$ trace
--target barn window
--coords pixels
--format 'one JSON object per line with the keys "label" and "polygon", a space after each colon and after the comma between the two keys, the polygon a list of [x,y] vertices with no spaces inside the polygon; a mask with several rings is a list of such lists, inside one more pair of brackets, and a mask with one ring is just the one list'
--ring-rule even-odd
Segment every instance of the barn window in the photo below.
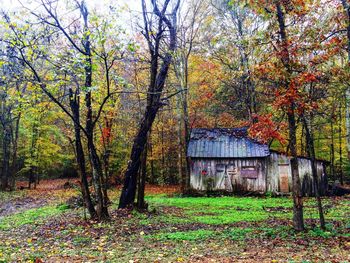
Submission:
{"label": "barn window", "polygon": [[221,164],[217,164],[216,167],[216,172],[219,173],[223,173],[225,170],[225,165]]}
{"label": "barn window", "polygon": [[241,169],[241,176],[245,178],[255,179],[258,178],[258,174],[257,167],[255,166],[242,166]]}

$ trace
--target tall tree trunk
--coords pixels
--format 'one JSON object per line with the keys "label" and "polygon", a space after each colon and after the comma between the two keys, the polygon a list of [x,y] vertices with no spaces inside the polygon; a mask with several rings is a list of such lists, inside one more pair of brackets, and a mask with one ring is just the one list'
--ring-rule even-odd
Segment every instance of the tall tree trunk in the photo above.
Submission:
{"label": "tall tree trunk", "polygon": [[15,189],[15,179],[17,171],[17,161],[18,147],[19,129],[20,121],[21,117],[21,113],[18,113],[16,120],[14,129],[13,133],[12,146],[13,150],[12,151],[12,161],[10,170],[11,176],[10,187],[11,189]]}
{"label": "tall tree trunk", "polygon": [[304,115],[302,118],[304,125],[306,135],[306,139],[308,156],[311,160],[312,173],[316,199],[319,213],[320,225],[321,229],[325,230],[325,220],[323,211],[322,202],[320,195],[319,183],[317,171],[317,167],[316,160],[314,142],[313,136],[311,128],[311,124],[309,125]]}
{"label": "tall tree trunk", "polygon": [[79,167],[81,183],[81,189],[86,209],[87,208],[91,218],[93,219],[97,217],[97,214],[91,198],[91,195],[88,183],[88,181],[86,169],[86,163],[83,149],[81,141],[80,127],[75,127],[75,144],[77,156],[76,155],[78,165]]}
{"label": "tall tree trunk", "polygon": [[334,180],[336,178],[335,173],[335,158],[334,141],[334,134],[333,117],[333,113],[332,111],[331,121],[330,119],[331,129],[331,136],[330,153],[330,162],[331,176]]}
{"label": "tall tree trunk", "polygon": [[343,185],[344,184],[343,179],[343,165],[342,148],[342,103],[340,103],[339,108],[339,134],[338,132],[339,138],[338,136],[339,144],[339,177],[341,185]]}
{"label": "tall tree trunk", "polygon": [[[178,135],[179,151],[178,155],[179,161],[178,165],[179,175],[181,182],[181,190],[184,194],[189,190],[190,186],[190,178],[189,159],[187,156],[187,149],[190,137],[188,106],[188,61],[191,50],[191,47],[188,54],[183,54],[184,51],[181,52],[178,58],[175,62],[175,70],[177,78],[180,82],[178,98],[178,118],[179,126]],[[183,158],[185,155],[185,164],[183,167]]]}
{"label": "tall tree trunk", "polygon": [[156,180],[156,178],[154,166],[154,161],[153,150],[153,146],[151,138],[151,134],[150,132],[149,139],[149,146],[150,158],[151,156],[149,163],[150,161],[150,182],[153,184],[155,184]]}
{"label": "tall tree trunk", "polygon": [[37,159],[37,142],[39,135],[38,124],[38,120],[34,120],[34,123],[32,129],[32,136],[30,152],[30,159],[31,161],[29,175],[29,190],[31,187],[32,183],[34,183],[34,189],[36,189],[37,183],[37,163],[35,162]]}
{"label": "tall tree trunk", "polygon": [[[344,11],[346,14],[346,21],[347,39],[347,43],[348,63],[347,67],[350,67],[350,5],[348,1],[349,0],[341,0],[341,2],[343,6]],[[347,137],[346,135],[347,140],[347,144],[348,160],[350,160],[350,87],[347,87],[346,94],[346,125]]]}
{"label": "tall tree trunk", "polygon": [[101,220],[107,219],[109,217],[108,208],[108,201],[109,203],[107,192],[106,184],[103,177],[103,171],[101,163],[98,155],[93,141],[93,137],[89,137],[88,140],[88,144],[89,156],[91,161],[93,173],[92,173],[97,203],[97,209],[96,209],[98,217]]}
{"label": "tall tree trunk", "polygon": [[[165,157],[164,140],[164,118],[162,118],[162,123],[160,135],[161,139],[161,174],[162,178],[161,182],[163,183],[166,182],[166,170]],[[161,115],[162,117],[164,116],[162,115]]]}
{"label": "tall tree trunk", "polygon": [[142,154],[141,158],[141,162],[139,174],[138,192],[137,199],[137,208],[141,210],[146,209],[147,209],[147,204],[146,204],[144,199],[145,187],[147,172],[147,147],[145,147],[144,151]]}
{"label": "tall tree trunk", "polygon": [[183,94],[183,116],[184,120],[183,124],[184,124],[185,141],[183,145],[183,151],[186,157],[185,169],[186,177],[186,183],[185,187],[186,187],[185,191],[189,191],[191,187],[190,184],[190,166],[191,164],[190,157],[187,156],[188,149],[188,145],[190,140],[190,135],[191,131],[189,121],[188,102],[188,83],[186,79],[186,89]]}
{"label": "tall tree trunk", "polygon": [[291,110],[288,114],[289,134],[289,138],[290,140],[289,145],[292,157],[291,162],[292,177],[293,197],[293,224],[296,231],[302,231],[304,230],[303,207],[303,203],[301,187],[299,174],[298,163],[298,159],[296,145],[297,145],[296,138],[296,125],[295,120],[294,105],[292,105]]}
{"label": "tall tree trunk", "polygon": [[[150,76],[150,82],[147,95],[147,104],[141,124],[134,140],[129,163],[125,175],[124,184],[120,198],[119,208],[125,208],[133,205],[136,192],[137,175],[140,165],[140,158],[147,142],[147,135],[151,131],[152,125],[159,109],[163,105],[161,96],[168,74],[168,72],[176,46],[176,26],[177,12],[179,7],[180,1],[178,0],[170,13],[165,12],[169,12],[168,7],[169,1],[165,1],[163,7],[159,9],[158,1],[151,1],[152,9],[155,16],[149,18],[149,11],[147,10],[146,1],[142,0],[142,4],[144,24],[144,36],[148,44],[151,59]],[[160,54],[163,41],[167,44],[165,54]],[[167,36],[163,34],[167,30]],[[157,25],[155,29],[152,25]],[[155,20],[150,22],[153,17]],[[154,33],[155,38],[151,37]],[[158,63],[162,60],[161,65]]]}
{"label": "tall tree trunk", "polygon": [[3,138],[3,156],[1,176],[1,185],[0,189],[3,190],[8,190],[10,185],[9,186],[10,176],[10,151],[11,137],[10,130],[7,123],[4,125]]}
{"label": "tall tree trunk", "polygon": [[183,151],[184,145],[183,141],[182,128],[182,121],[181,98],[180,93],[177,99],[177,117],[178,123],[177,132],[178,152],[178,160],[177,164],[178,172],[178,177],[180,181],[181,189],[181,190],[184,194],[186,187],[186,175],[183,170]]}
{"label": "tall tree trunk", "polygon": [[104,176],[102,167],[94,142],[94,125],[92,103],[92,94],[90,90],[92,86],[92,55],[91,50],[90,35],[88,25],[88,11],[84,2],[80,5],[80,9],[84,22],[84,33],[83,44],[85,52],[85,86],[87,90],[85,95],[86,117],[86,131],[88,148],[90,161],[92,166],[93,174],[93,179],[97,203],[97,209],[96,209],[98,218],[101,220],[105,219],[109,217],[108,210],[108,199],[106,181],[105,183]]}
{"label": "tall tree trunk", "polygon": [[[287,110],[288,123],[289,127],[289,146],[291,153],[292,157],[291,162],[292,178],[293,194],[293,224],[296,231],[304,231],[303,207],[303,203],[301,187],[299,174],[298,163],[297,148],[296,131],[295,108],[295,104],[292,100]],[[278,22],[279,26],[279,34],[282,42],[281,46],[283,51],[281,54],[281,60],[288,73],[288,78],[286,85],[286,89],[291,89],[290,84],[290,80],[292,73],[290,57],[289,52],[288,45],[289,47],[288,40],[286,30],[285,19],[283,10],[279,1],[276,1],[277,17]]]}
{"label": "tall tree trunk", "polygon": [[75,120],[74,124],[75,140],[75,144],[76,158],[79,169],[80,174],[81,186],[82,195],[84,200],[85,207],[87,208],[91,218],[97,218],[97,214],[91,198],[91,195],[88,183],[86,168],[86,164],[84,152],[81,140],[81,130],[78,124],[80,121],[80,114],[79,107],[78,96],[73,96],[73,92],[70,88],[69,92],[70,98],[70,105],[73,116]]}
{"label": "tall tree trunk", "polygon": [[142,121],[138,132],[134,140],[129,163],[128,164],[127,170],[125,174],[125,178],[121,196],[120,199],[119,208],[125,208],[128,206],[132,206],[135,199],[136,191],[137,179],[137,175],[140,165],[140,157],[145,147],[147,140],[147,134],[150,130],[158,110],[158,107],[147,106],[144,119]]}

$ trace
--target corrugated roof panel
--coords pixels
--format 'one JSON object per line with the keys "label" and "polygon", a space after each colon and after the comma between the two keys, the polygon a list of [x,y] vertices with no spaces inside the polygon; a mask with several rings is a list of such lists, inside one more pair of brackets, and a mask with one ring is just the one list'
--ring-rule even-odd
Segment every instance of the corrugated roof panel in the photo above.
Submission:
{"label": "corrugated roof panel", "polygon": [[188,147],[188,156],[192,157],[213,158],[235,158],[264,157],[270,155],[269,147],[265,144],[261,144],[248,137],[246,129],[193,129],[191,133],[191,138]]}

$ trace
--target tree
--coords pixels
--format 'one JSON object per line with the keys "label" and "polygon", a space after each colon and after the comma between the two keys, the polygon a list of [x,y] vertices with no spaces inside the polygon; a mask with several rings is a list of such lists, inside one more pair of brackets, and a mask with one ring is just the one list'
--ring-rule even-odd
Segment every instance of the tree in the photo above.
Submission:
{"label": "tree", "polygon": [[[177,97],[178,101],[178,140],[179,144],[178,157],[178,171],[181,182],[182,192],[188,192],[190,185],[190,160],[186,157],[187,153],[187,147],[190,137],[190,128],[188,103],[189,89],[189,59],[194,47],[195,40],[198,36],[201,25],[203,23],[204,17],[203,9],[205,5],[204,0],[193,0],[186,7],[182,6],[178,16],[177,43],[177,50],[175,53],[173,61],[174,69],[176,78],[179,84],[178,87],[178,93]],[[183,160],[185,156],[185,169],[183,169]]]}
{"label": "tree", "polygon": [[2,45],[1,54],[0,67],[2,78],[0,82],[0,101],[1,105],[0,110],[0,122],[2,129],[2,165],[0,185],[0,189],[4,190],[8,189],[13,190],[15,189],[15,176],[17,172],[17,164],[18,146],[19,130],[21,115],[21,104],[22,94],[24,91],[26,86],[23,84],[23,80],[21,75],[23,70],[23,65],[17,64],[14,58],[15,52],[13,48]]}
{"label": "tree", "polygon": [[[347,63],[346,68],[349,69],[350,65],[350,5],[348,1],[349,0],[341,0],[342,5],[345,13],[345,19],[344,19],[346,27],[346,32],[347,40],[346,44],[347,56]],[[348,158],[350,161],[350,104],[349,106],[350,100],[350,92],[349,87],[347,87],[346,94],[346,120],[347,136]]]}
{"label": "tree", "polygon": [[[108,218],[108,202],[106,178],[103,172],[101,160],[95,142],[95,131],[102,112],[105,105],[112,96],[118,93],[112,90],[109,74],[119,54],[105,47],[110,44],[116,51],[120,46],[100,38],[101,34],[96,33],[89,22],[89,14],[85,1],[75,1],[73,13],[81,17],[81,24],[77,27],[79,19],[71,18],[75,23],[67,22],[60,14],[57,1],[43,1],[41,3],[41,9],[33,11],[29,9],[30,13],[35,17],[38,23],[27,22],[32,26],[36,25],[39,34],[34,34],[30,31],[25,32],[16,24],[9,22],[9,28],[12,33],[12,44],[19,52],[18,60],[25,64],[33,76],[35,84],[71,119],[74,124],[77,162],[80,168],[82,184],[82,191],[86,205],[89,210],[91,217],[101,219]],[[93,73],[96,67],[93,60],[96,56],[104,62],[103,67],[106,73],[106,85],[101,85],[101,95],[93,99],[94,90],[93,81]],[[97,204],[96,212],[91,200],[87,177],[85,160],[81,134],[85,135],[89,158],[92,169],[93,181]],[[84,95],[85,107],[81,109],[80,102],[82,95]],[[42,69],[50,69],[49,74],[44,75]],[[52,85],[51,80],[59,79]],[[42,68],[37,67],[41,63]],[[99,26],[104,27],[102,22]],[[81,124],[84,120],[85,125]]]}
{"label": "tree", "polygon": [[[170,6],[170,0],[165,0],[162,6],[155,0],[150,1],[153,9],[154,16],[150,16],[145,0],[142,3],[144,26],[143,34],[147,42],[150,56],[150,81],[147,93],[147,103],[143,118],[134,140],[127,169],[124,176],[125,178],[119,204],[119,208],[125,208],[133,205],[136,193],[137,177],[141,162],[140,158],[147,142],[147,136],[150,131],[155,118],[159,109],[163,104],[165,99],[161,97],[173,56],[176,46],[176,30],[177,14],[180,2],[179,0],[175,1],[174,5]],[[169,16],[167,13],[170,8],[171,10]],[[162,54],[163,49],[164,53]]]}

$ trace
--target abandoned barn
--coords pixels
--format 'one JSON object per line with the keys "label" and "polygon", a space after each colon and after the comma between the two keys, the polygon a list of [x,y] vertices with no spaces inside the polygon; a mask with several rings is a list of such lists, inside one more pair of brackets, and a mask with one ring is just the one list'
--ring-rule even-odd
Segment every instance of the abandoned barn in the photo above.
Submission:
{"label": "abandoned barn", "polygon": [[[270,150],[268,145],[260,143],[248,137],[247,129],[241,128],[237,129],[193,129],[188,147],[188,156],[191,162],[190,173],[190,183],[193,190],[223,190],[233,192],[279,193],[287,193],[291,191],[292,187],[291,168],[290,161],[291,157],[283,153]],[[298,157],[299,174],[302,185],[302,189],[303,195],[308,196],[314,195],[315,188],[311,171],[311,160],[305,157]],[[316,160],[317,170],[320,192],[324,195],[327,188],[327,179],[325,166],[325,162],[321,160]]]}

